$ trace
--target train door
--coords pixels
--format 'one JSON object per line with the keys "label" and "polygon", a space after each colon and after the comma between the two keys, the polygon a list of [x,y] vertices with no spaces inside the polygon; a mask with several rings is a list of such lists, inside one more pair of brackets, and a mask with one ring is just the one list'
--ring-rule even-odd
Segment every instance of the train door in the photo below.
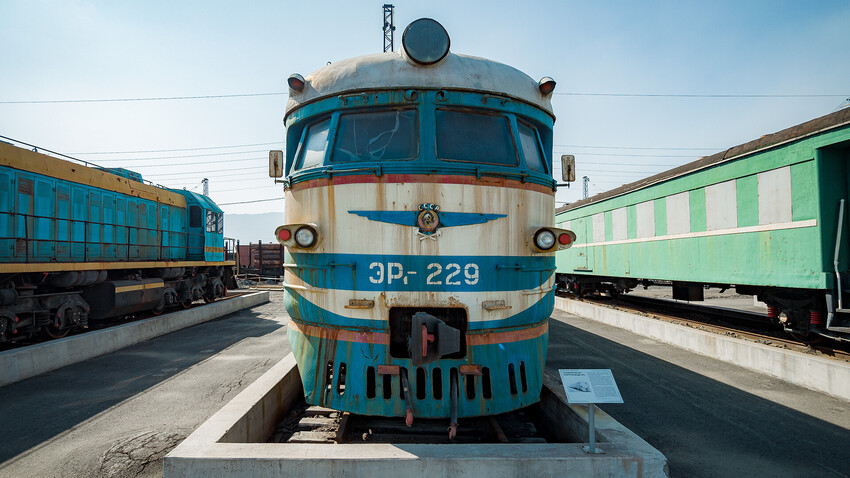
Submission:
{"label": "train door", "polygon": [[192,260],[202,260],[204,255],[204,238],[205,234],[203,220],[203,211],[201,207],[197,205],[189,205],[189,223],[187,243],[187,259]]}
{"label": "train door", "polygon": [[0,258],[8,262],[11,257],[13,257],[14,247],[13,233],[14,215],[12,214],[14,201],[12,190],[12,176],[5,172],[0,172]]}
{"label": "train door", "polygon": [[206,223],[204,239],[205,239],[204,250],[204,259],[207,261],[220,261],[224,260],[223,225],[223,213],[212,210],[206,210]]}

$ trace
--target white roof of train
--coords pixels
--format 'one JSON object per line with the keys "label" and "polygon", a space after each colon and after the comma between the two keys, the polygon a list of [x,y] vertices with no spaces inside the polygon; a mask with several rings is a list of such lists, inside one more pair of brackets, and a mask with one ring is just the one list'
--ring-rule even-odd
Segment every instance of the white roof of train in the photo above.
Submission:
{"label": "white roof of train", "polygon": [[391,52],[367,55],[343,60],[324,67],[307,76],[305,88],[299,92],[291,89],[286,109],[287,117],[294,109],[319,98],[360,91],[382,89],[453,89],[497,93],[527,102],[544,110],[554,118],[551,102],[551,95],[545,96],[538,90],[538,81],[515,68],[504,64],[481,58],[450,53],[443,59],[432,65],[419,64],[408,58],[403,48],[396,52]]}

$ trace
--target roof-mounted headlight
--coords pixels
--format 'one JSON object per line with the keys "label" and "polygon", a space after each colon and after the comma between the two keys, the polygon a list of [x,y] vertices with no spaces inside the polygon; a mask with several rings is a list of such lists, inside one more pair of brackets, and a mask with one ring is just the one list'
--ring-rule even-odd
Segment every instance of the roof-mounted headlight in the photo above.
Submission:
{"label": "roof-mounted headlight", "polygon": [[404,31],[402,39],[402,45],[407,56],[414,61],[420,64],[427,65],[435,63],[441,60],[448,54],[450,45],[450,39],[448,34],[444,27],[438,22],[429,18],[421,18],[411,23]]}

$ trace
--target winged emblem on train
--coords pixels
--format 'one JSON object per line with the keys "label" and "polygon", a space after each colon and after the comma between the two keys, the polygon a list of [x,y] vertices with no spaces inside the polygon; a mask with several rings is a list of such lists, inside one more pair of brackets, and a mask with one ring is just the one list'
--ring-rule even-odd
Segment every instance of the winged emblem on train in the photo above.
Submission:
{"label": "winged emblem on train", "polygon": [[363,217],[373,221],[409,226],[418,228],[417,234],[422,239],[427,237],[436,238],[440,233],[440,228],[463,226],[486,223],[507,216],[503,214],[472,213],[462,212],[448,212],[442,211],[439,205],[432,203],[423,203],[418,206],[418,210],[412,211],[362,211],[350,210],[349,213]]}

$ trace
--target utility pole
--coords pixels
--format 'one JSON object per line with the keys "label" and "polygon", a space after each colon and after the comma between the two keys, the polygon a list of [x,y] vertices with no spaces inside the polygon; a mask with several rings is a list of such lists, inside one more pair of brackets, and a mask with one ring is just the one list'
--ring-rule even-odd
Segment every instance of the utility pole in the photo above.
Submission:
{"label": "utility pole", "polygon": [[383,4],[383,35],[384,39],[383,50],[385,52],[392,52],[394,48],[394,36],[393,32],[395,31],[394,20],[394,5],[390,4]]}
{"label": "utility pole", "polygon": [[588,176],[583,176],[583,198],[586,199],[589,197],[589,182],[590,180]]}
{"label": "utility pole", "polygon": [[203,185],[203,195],[205,196],[209,196],[209,180],[208,178],[204,178],[202,181]]}

